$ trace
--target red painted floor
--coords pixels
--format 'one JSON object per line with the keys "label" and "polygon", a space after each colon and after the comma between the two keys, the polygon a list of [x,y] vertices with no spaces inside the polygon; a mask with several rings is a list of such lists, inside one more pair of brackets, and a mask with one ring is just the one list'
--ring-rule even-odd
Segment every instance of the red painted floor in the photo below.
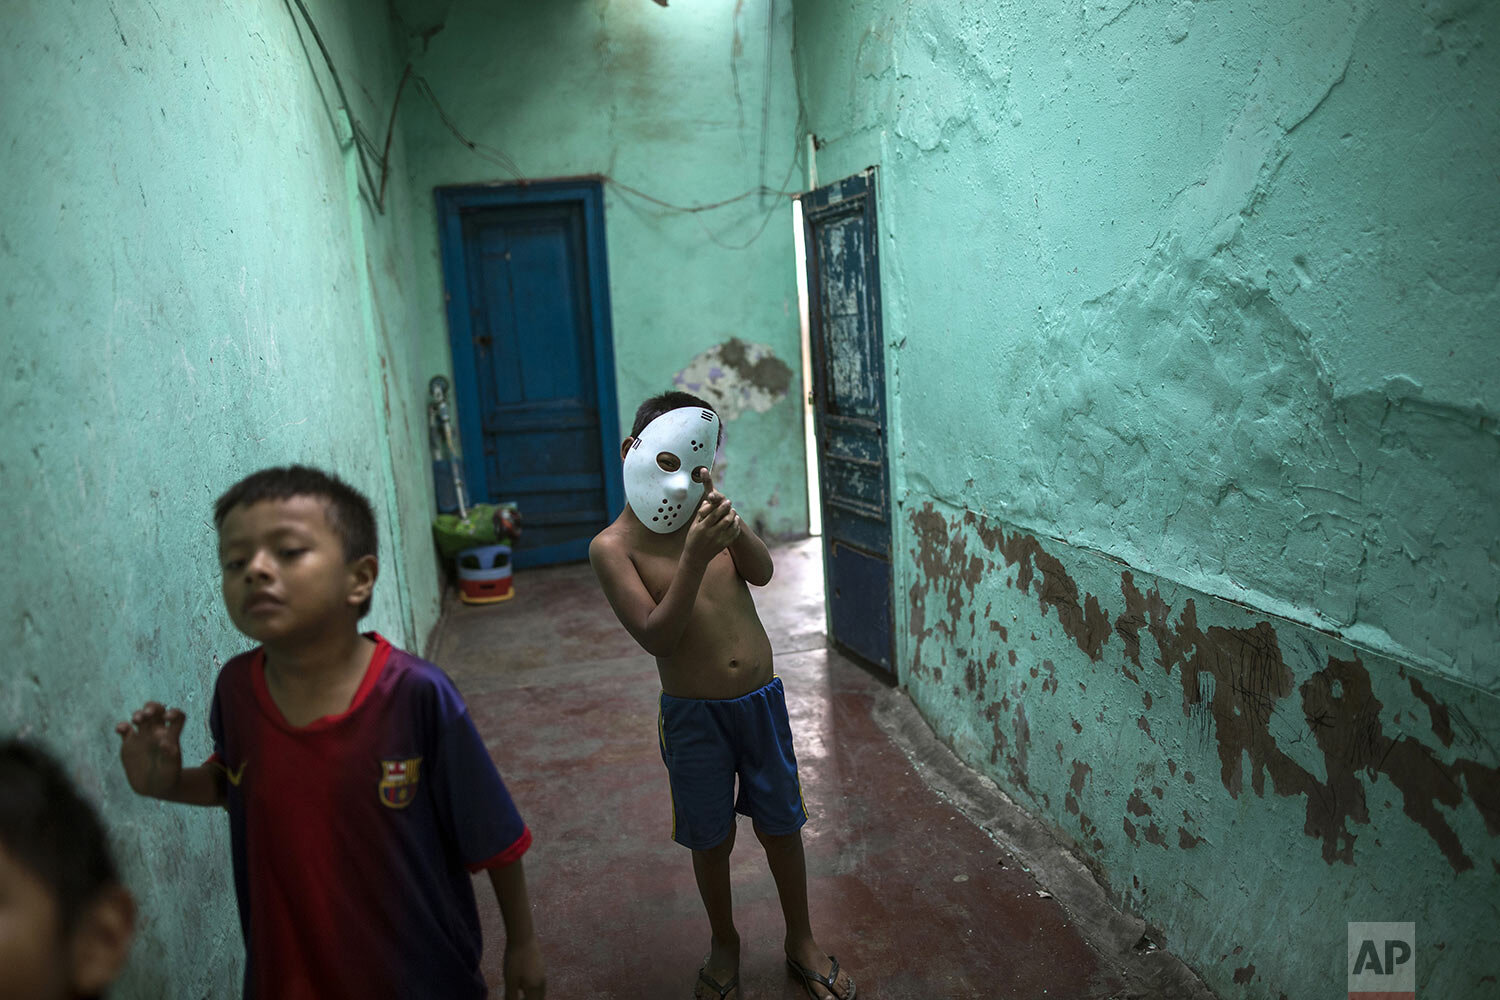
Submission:
{"label": "red painted floor", "polygon": [[[514,600],[489,607],[450,607],[436,638],[432,658],[454,675],[536,839],[525,863],[548,967],[548,998],[687,998],[708,945],[708,929],[694,885],[688,852],[671,841],[667,781],[655,739],[657,684],[654,664],[617,624],[585,564],[517,573]],[[871,719],[872,704],[886,685],[824,645],[819,544],[814,540],[776,548],[777,578],[756,596],[786,688],[810,821],[804,830],[814,926],[821,945],[841,959],[869,1000],[1000,997],[1105,998],[1122,994],[1122,981],[1078,934],[1065,911],[989,838],[917,777],[904,753]],[[784,970],[780,913],[773,883],[747,821],[742,820],[734,858],[735,913],[742,937],[742,998],[792,998],[806,995]],[[497,984],[503,929],[491,890],[476,882],[486,929],[486,973]]]}

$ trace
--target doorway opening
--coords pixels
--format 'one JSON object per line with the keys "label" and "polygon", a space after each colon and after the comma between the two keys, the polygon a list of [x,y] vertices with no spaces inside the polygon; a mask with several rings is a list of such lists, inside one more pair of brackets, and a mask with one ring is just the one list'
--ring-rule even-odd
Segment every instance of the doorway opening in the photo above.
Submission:
{"label": "doorway opening", "polygon": [[792,221],[794,236],[802,376],[801,407],[803,419],[806,472],[808,521],[808,534],[816,538],[822,534],[821,490],[819,477],[815,423],[808,287],[807,260],[801,197],[792,199]]}

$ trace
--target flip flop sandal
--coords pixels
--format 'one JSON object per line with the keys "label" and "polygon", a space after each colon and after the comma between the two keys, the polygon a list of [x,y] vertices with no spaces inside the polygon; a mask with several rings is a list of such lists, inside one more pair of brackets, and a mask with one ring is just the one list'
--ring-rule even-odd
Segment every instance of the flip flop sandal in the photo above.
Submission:
{"label": "flip flop sandal", "polygon": [[813,983],[823,986],[835,1000],[856,1000],[856,983],[846,972],[841,973],[838,961],[835,956],[829,956],[832,965],[829,977],[825,977],[802,965],[791,957],[786,958],[788,965],[801,980],[810,997],[818,997],[813,991]]}
{"label": "flip flop sandal", "polygon": [[[694,1000],[725,1000],[731,992],[737,991],[739,984],[739,977],[736,973],[727,984],[721,985],[706,973],[706,965],[698,969],[698,982],[695,986],[694,995]],[[713,991],[711,995],[705,989]]]}

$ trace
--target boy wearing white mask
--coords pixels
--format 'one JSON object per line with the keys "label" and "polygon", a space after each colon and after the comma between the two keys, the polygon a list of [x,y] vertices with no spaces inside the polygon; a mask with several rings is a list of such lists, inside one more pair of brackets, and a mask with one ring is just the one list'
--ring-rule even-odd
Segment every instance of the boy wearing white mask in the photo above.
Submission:
{"label": "boy wearing white mask", "polygon": [[692,850],[694,872],[712,931],[711,949],[694,985],[695,1000],[738,1000],[739,937],[732,918],[729,860],[735,837],[735,812],[750,816],[777,886],[786,924],[786,961],[814,999],[854,1000],[855,982],[814,941],[808,913],[806,870],[800,830],[806,820],[782,686],[773,671],[771,646],[747,587],[768,584],[774,568],[767,548],[712,483],[711,470],[721,436],[718,417],[706,401],[684,392],[668,392],[644,401],[622,446],[627,508],[590,543],[590,561],[616,616],[643,648],[656,657],[662,688],[658,735],[670,779],[674,839]]}

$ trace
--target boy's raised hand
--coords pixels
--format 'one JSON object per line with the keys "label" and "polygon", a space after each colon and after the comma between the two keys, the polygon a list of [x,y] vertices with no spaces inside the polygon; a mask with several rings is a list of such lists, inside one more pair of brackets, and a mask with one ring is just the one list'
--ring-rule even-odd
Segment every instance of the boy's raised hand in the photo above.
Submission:
{"label": "boy's raised hand", "polygon": [[684,545],[684,554],[705,564],[736,540],[741,530],[741,521],[727,497],[717,491],[712,480],[711,472],[705,467],[694,472],[694,479],[704,484],[705,493],[692,519]]}
{"label": "boy's raised hand", "polygon": [[185,716],[179,708],[167,709],[159,702],[151,701],[132,714],[131,721],[118,723],[115,728],[121,739],[120,757],[129,783],[134,791],[142,795],[159,798],[165,797],[177,789],[182,775],[180,736]]}

